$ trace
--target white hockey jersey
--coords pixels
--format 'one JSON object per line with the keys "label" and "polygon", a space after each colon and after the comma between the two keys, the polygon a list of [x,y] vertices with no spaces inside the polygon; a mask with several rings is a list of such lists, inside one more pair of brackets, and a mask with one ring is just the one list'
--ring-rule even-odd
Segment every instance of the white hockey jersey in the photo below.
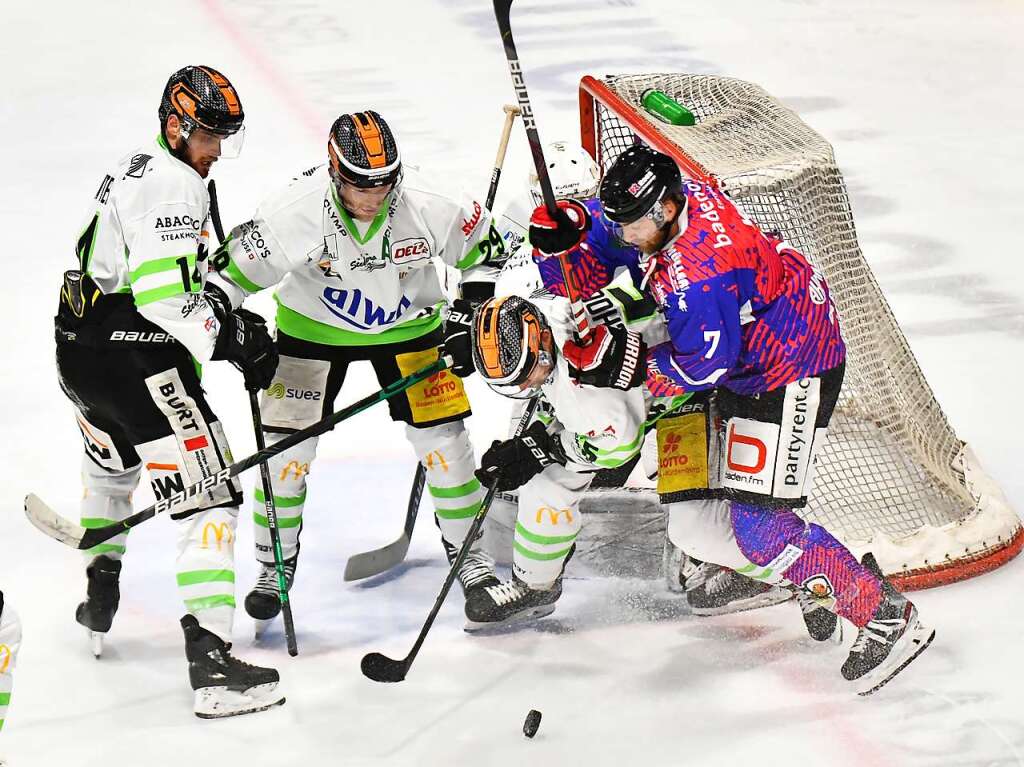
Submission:
{"label": "white hockey jersey", "polygon": [[429,188],[415,170],[406,166],[404,180],[386,199],[375,219],[369,223],[356,221],[344,210],[325,165],[310,170],[260,204],[253,219],[234,229],[214,263],[235,289],[231,300],[237,305],[245,295],[277,284],[277,327],[288,335],[333,346],[394,343],[421,336],[441,324],[440,307],[445,301],[434,260],[464,272],[473,271],[473,280],[493,281],[505,251],[490,214],[480,203],[467,197],[458,202]]}
{"label": "white hockey jersey", "polygon": [[[564,357],[556,352],[556,364],[551,376],[541,387],[543,398],[538,409],[538,418],[548,424],[550,430],[558,434],[566,454],[571,460],[568,468],[578,471],[617,468],[631,459],[643,446],[646,431],[662,416],[685,402],[687,397],[652,398],[644,386],[625,391],[578,384],[571,377]],[[539,272],[527,245],[518,250],[505,264],[496,283],[495,295],[518,295],[530,301],[543,313],[551,328],[557,350],[572,336],[574,327],[568,300],[545,291]],[[625,323],[618,304],[601,292],[585,301],[591,323],[600,322],[619,325]],[[663,341],[666,332],[660,314],[641,326],[630,325],[649,341]],[[609,286],[635,292],[627,271],[623,271]]]}
{"label": "white hockey jersey", "polygon": [[172,155],[160,137],[123,158],[99,185],[76,246],[81,270],[90,275],[104,294],[130,293],[139,312],[180,341],[200,363],[210,360],[220,325],[202,294],[207,272],[207,259],[209,196],[202,178],[195,170]]}

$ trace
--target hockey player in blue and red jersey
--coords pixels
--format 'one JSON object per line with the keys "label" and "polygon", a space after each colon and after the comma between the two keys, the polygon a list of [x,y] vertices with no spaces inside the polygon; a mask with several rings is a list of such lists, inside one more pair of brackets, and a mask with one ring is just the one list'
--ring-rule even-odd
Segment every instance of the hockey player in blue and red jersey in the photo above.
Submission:
{"label": "hockey player in blue and red jersey", "polygon": [[[657,429],[660,442],[670,441],[675,454],[658,468],[658,498],[669,507],[665,566],[668,585],[673,591],[683,591],[694,615],[714,615],[766,606],[791,599],[792,593],[736,574],[711,562],[702,562],[684,554],[687,538],[696,527],[703,538],[727,545],[733,534],[727,515],[718,510],[723,503],[709,481],[707,469],[710,437],[711,392],[663,397],[645,396],[646,430]],[[601,171],[583,147],[563,140],[546,145],[544,152],[548,175],[558,204],[569,211],[578,205],[581,216],[591,221],[584,237],[565,254],[592,323],[642,330],[647,343],[657,343],[665,338],[660,316],[655,313],[653,300],[634,289],[641,279],[638,248],[621,240],[616,225],[605,216],[598,194]],[[547,253],[535,243],[526,243],[506,262],[496,287],[496,296],[515,294],[545,306],[553,296],[567,297],[559,256]],[[628,461],[602,462],[589,487],[621,487],[640,458],[639,444]],[[533,573],[526,552],[531,542],[515,537],[518,574],[528,583],[550,581],[549,574]],[[529,182],[532,205],[537,207],[542,225],[546,214],[537,175],[532,173]],[[496,502],[489,518],[500,519],[505,512],[502,499]],[[509,220],[525,219],[524,211],[505,211]],[[521,524],[529,527],[532,511]]]}
{"label": "hockey player in blue and red jersey", "polygon": [[[683,181],[675,161],[638,143],[618,157],[601,182],[600,199],[608,219],[621,227],[621,238],[641,249],[642,282],[664,314],[670,340],[647,348],[625,329],[595,326],[594,341],[584,348],[568,340],[562,350],[581,382],[622,389],[645,383],[654,396],[715,390],[720,420],[719,477],[734,534],[733,546],[695,554],[760,580],[793,584],[860,629],[841,673],[864,695],[879,689],[921,653],[934,638],[934,631],[921,624],[916,607],[882,576],[870,554],[861,563],[823,527],[807,523],[793,510],[806,505],[816,453],[820,448],[844,378],[845,352],[837,314],[823,276],[794,248],[760,230],[714,187],[694,180]],[[582,236],[580,223],[563,221],[554,225],[568,241]]]}

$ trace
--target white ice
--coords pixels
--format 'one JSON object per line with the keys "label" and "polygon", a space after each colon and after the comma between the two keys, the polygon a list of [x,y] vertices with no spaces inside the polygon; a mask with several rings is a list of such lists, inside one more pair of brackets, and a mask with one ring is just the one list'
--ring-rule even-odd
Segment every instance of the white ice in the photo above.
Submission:
{"label": "white ice", "polygon": [[[383,408],[363,415],[325,438],[311,483],[302,561],[293,597],[301,655],[288,658],[279,629],[253,647],[251,621],[239,610],[234,639],[239,656],[280,668],[289,702],[270,713],[217,722],[198,721],[191,713],[173,574],[173,524],[161,518],[132,532],[124,571],[122,606],[102,660],[95,660],[72,612],[85,591],[81,557],[31,529],[20,512],[23,494],[36,491],[70,517],[78,514],[80,441],[55,376],[51,322],[61,271],[71,267],[79,218],[109,163],[156,133],[158,96],[168,73],[188,63],[207,63],[225,71],[242,93],[249,128],[244,154],[215,168],[226,222],[244,220],[264,193],[322,159],[327,127],[340,111],[376,107],[396,127],[406,158],[484,193],[511,87],[487,0],[356,2],[253,0],[70,3],[3,3],[0,211],[7,273],[0,296],[4,339],[2,478],[6,510],[0,528],[1,588],[23,616],[25,639],[0,752],[16,766],[428,764],[749,765],[1015,765],[1024,763],[1021,558],[989,576],[914,596],[938,634],[934,646],[902,676],[869,700],[851,695],[837,672],[846,651],[808,641],[793,605],[714,619],[694,619],[655,583],[570,578],[557,612],[539,628],[488,638],[464,635],[457,598],[447,603],[407,681],[391,686],[374,685],[359,673],[359,658],[371,649],[401,657],[410,646],[445,574],[431,514],[422,513],[406,566],[392,577],[350,586],[340,579],[348,555],[390,541],[399,530],[414,460]],[[585,72],[710,71],[756,81],[794,108],[833,142],[850,188],[860,241],[946,413],[1017,507],[1024,510],[1019,383],[1024,366],[1024,302],[1020,291],[1024,105],[1019,49],[1024,7],[1008,0],[780,1],[565,0],[516,3],[512,21],[544,140],[577,134],[576,83]],[[234,369],[222,364],[208,367],[208,392],[239,456],[254,449],[246,402]],[[473,383],[473,437],[483,446],[498,433],[505,407]],[[240,594],[253,582],[250,512],[245,509],[238,544]],[[522,189],[528,153],[517,128],[505,176],[505,191]],[[369,371],[353,371],[340,399],[348,402],[375,388]],[[519,728],[531,707],[545,714],[538,736],[528,742]]]}

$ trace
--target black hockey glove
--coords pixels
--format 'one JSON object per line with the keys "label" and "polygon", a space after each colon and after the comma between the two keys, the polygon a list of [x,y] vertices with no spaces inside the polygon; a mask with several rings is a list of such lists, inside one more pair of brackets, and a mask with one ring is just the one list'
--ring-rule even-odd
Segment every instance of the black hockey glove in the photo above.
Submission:
{"label": "black hockey glove", "polygon": [[468,299],[458,298],[448,308],[444,324],[444,332],[443,353],[451,356],[453,360],[452,372],[459,377],[467,377],[475,371],[472,354],[471,341],[471,327],[474,311],[474,306]]}
{"label": "black hockey glove", "polygon": [[558,437],[547,432],[544,424],[538,421],[533,424],[519,436],[503,441],[494,441],[481,458],[481,466],[474,474],[485,486],[497,481],[497,492],[507,492],[519,488],[548,466],[555,463],[565,465],[567,458]]}
{"label": "black hockey glove", "polygon": [[252,391],[267,388],[271,383],[278,364],[279,358],[276,346],[266,329],[266,322],[260,315],[242,308],[232,310],[230,301],[222,289],[215,285],[207,283],[204,294],[220,325],[211,360],[227,360],[243,373],[246,388]]}
{"label": "black hockey glove", "polygon": [[530,219],[529,234],[529,243],[542,253],[549,256],[556,256],[570,251],[581,243],[592,224],[590,213],[583,203],[573,199],[557,200],[557,212],[553,218],[544,205],[535,209]]}
{"label": "black hockey glove", "polygon": [[592,340],[586,347],[569,340],[563,344],[562,351],[568,365],[570,376],[581,383],[600,388],[630,389],[642,384],[646,374],[646,346],[638,334],[621,327],[611,327],[602,324],[593,326]]}

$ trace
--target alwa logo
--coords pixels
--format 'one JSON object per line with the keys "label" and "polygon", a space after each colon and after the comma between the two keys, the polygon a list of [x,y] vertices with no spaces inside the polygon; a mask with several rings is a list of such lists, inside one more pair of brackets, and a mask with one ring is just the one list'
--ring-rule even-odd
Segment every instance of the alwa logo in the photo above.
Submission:
{"label": "alwa logo", "polygon": [[358,289],[347,290],[343,289],[326,288],[320,300],[329,311],[341,320],[361,330],[370,330],[392,324],[409,308],[411,302],[404,294],[400,300],[397,307],[390,311],[383,307],[376,305]]}

